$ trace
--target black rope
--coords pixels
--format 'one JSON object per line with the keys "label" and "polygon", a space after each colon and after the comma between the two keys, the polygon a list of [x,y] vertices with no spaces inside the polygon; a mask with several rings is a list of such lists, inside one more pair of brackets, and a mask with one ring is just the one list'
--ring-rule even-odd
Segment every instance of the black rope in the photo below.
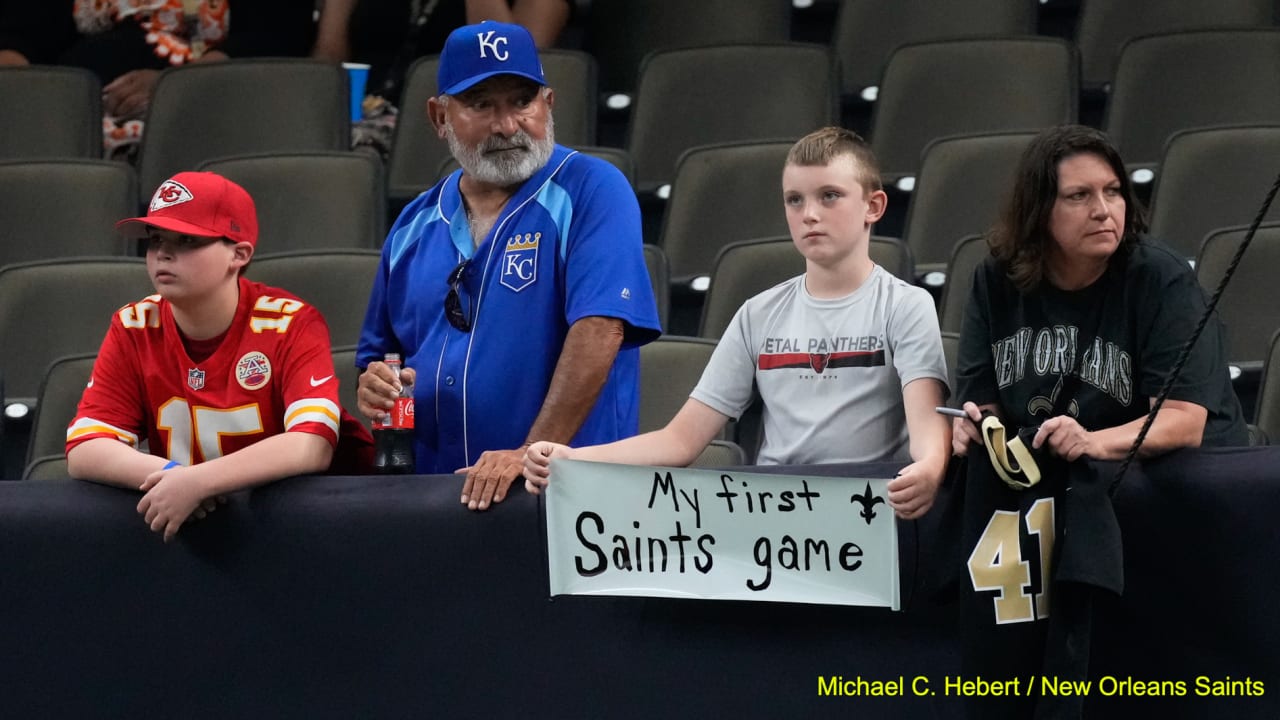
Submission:
{"label": "black rope", "polygon": [[1243,240],[1210,299],[1192,334],[1184,344],[1174,365],[1157,395],[1140,431],[1132,444],[1109,487],[1108,493],[1113,496],[1136,456],[1168,394],[1171,390],[1188,358],[1191,350],[1213,313],[1219,300],[1270,207],[1280,187],[1280,174],[1276,179],[1264,199]]}

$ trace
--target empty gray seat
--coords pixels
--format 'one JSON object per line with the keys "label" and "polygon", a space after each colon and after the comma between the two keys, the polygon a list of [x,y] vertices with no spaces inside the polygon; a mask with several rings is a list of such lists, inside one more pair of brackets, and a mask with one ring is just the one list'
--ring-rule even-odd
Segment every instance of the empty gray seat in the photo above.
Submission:
{"label": "empty gray seat", "polygon": [[975,135],[954,136],[936,139],[925,148],[919,175],[908,205],[904,239],[911,248],[918,272],[924,276],[926,284],[937,286],[946,280],[945,276],[934,282],[929,273],[943,271],[957,242],[964,236],[987,232],[996,220],[1008,189],[1013,186],[1014,174],[1019,158],[1035,133],[990,133]]}
{"label": "empty gray seat", "polygon": [[126,304],[138,301],[154,292],[142,259],[117,257],[111,258],[65,259],[16,264],[0,267],[0,339],[0,373],[3,377],[6,407],[12,403],[34,406],[45,370],[54,359],[67,355],[96,353],[106,333],[114,313]]}
{"label": "empty gray seat", "polygon": [[346,74],[339,66],[314,60],[266,58],[190,64],[164,70],[157,81],[148,113],[138,161],[140,187],[144,203],[163,181],[179,171],[191,170],[208,159],[249,153],[348,150],[350,145],[350,113]]}
{"label": "empty gray seat", "polygon": [[887,185],[918,174],[923,151],[930,142],[942,137],[964,134],[1031,131],[1076,120],[1078,97],[1078,63],[1074,48],[1064,40],[1040,37],[967,39],[910,44],[899,47],[888,60],[880,87],[870,139]]}
{"label": "empty gray seat", "polygon": [[940,3],[935,0],[895,0],[891,2],[876,0],[844,0],[840,4],[833,33],[832,44],[840,61],[843,93],[847,97],[873,101],[886,62],[893,51],[903,44],[969,36],[1029,35],[1035,33],[1036,5],[1033,0],[967,0],[963,2]]}
{"label": "empty gray seat", "polygon": [[718,253],[724,245],[747,238],[786,234],[788,230],[781,194],[781,175],[787,154],[794,140],[777,142],[749,142],[718,144],[691,148],[682,154],[677,164],[659,242],[669,259],[672,283],[686,286],[699,277],[709,276]]}
{"label": "empty gray seat", "polygon": [[662,428],[670,421],[689,398],[715,348],[715,341],[699,338],[665,335],[640,348],[640,387],[639,432],[644,433]]}
{"label": "empty gray seat", "polygon": [[65,450],[67,427],[75,416],[79,401],[91,376],[97,352],[60,357],[48,366],[40,386],[36,411],[32,423],[25,462],[28,467],[40,457],[63,455]]}
{"label": "empty gray seat", "polygon": [[[1226,328],[1227,360],[1251,373],[1259,369],[1269,350],[1268,341],[1280,326],[1280,305],[1272,300],[1271,294],[1277,284],[1277,270],[1280,266],[1280,223],[1271,223],[1260,226],[1218,303],[1217,311]],[[1213,231],[1206,236],[1196,259],[1196,275],[1207,294],[1214,291],[1247,234],[1247,225]]]}
{"label": "empty gray seat", "polygon": [[0,163],[0,266],[20,262],[81,256],[131,255],[134,246],[116,232],[114,225],[118,220],[138,215],[138,186],[135,171],[126,164],[97,159],[30,160]]}
{"label": "empty gray seat", "polygon": [[[1280,125],[1199,128],[1175,133],[1166,144],[1151,200],[1151,234],[1188,258],[1194,257],[1206,235],[1219,228],[1242,225],[1252,221],[1280,165]],[[1267,220],[1280,220],[1280,204],[1273,203]]]}
{"label": "empty gray seat", "polygon": [[834,62],[827,47],[789,42],[785,44],[729,45],[650,52],[642,64],[626,145],[636,165],[638,190],[647,194],[674,180],[678,158],[687,150],[697,146],[734,142],[798,138],[822,126],[832,124],[837,116],[837,82]]}
{"label": "empty gray seat", "polygon": [[1126,43],[1120,53],[1103,129],[1110,135],[1131,171],[1149,168],[1159,163],[1166,143],[1174,133],[1185,129],[1232,124],[1280,124],[1280,62],[1280,29],[1243,29],[1170,33],[1136,38]]}
{"label": "empty gray seat", "polygon": [[47,158],[101,158],[103,144],[101,89],[100,82],[94,74],[81,68],[44,66],[0,67],[0,145],[0,160]]}
{"label": "empty gray seat", "polygon": [[1216,0],[1212,3],[1201,0],[1087,0],[1081,3],[1076,32],[1076,43],[1081,55],[1082,83],[1085,89],[1101,88],[1112,81],[1116,67],[1116,59],[1125,42],[1139,36],[1197,28],[1236,26],[1261,27],[1274,23],[1274,0]]}
{"label": "empty gray seat", "polygon": [[254,200],[259,223],[259,251],[269,253],[303,250],[380,247],[384,239],[387,211],[382,162],[378,156],[365,152],[342,151],[337,152],[277,153],[243,155],[219,158],[201,163],[199,169],[220,174],[245,188]]}
{"label": "empty gray seat", "polygon": [[601,89],[607,93],[626,95],[634,92],[643,59],[650,51],[698,46],[787,41],[790,34],[790,3],[732,0],[592,0],[584,5],[589,9],[585,39],[587,48],[598,61],[601,68]]}

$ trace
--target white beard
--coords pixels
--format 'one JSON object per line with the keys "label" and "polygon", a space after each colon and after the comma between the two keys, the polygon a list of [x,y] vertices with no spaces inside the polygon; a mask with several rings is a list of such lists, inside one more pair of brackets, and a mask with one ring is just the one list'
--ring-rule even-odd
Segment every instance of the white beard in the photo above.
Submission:
{"label": "white beard", "polygon": [[[547,163],[554,149],[554,125],[552,117],[548,114],[544,138],[540,141],[534,139],[522,129],[509,138],[491,136],[474,147],[468,147],[458,140],[450,121],[446,120],[444,130],[452,154],[466,174],[481,182],[502,186],[517,185],[527,180]],[[486,153],[514,147],[522,149],[490,156]]]}

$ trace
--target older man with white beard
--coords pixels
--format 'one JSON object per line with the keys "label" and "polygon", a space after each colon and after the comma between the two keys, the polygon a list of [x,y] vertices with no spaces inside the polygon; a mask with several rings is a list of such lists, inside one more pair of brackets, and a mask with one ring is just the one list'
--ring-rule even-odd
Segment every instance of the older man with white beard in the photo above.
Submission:
{"label": "older man with white beard", "polygon": [[[554,92],[546,83],[531,35],[519,25],[486,22],[454,30],[446,43],[439,67],[440,96],[428,100],[427,114],[461,167],[408,205],[388,234],[358,348],[359,412],[375,420],[391,409],[402,383],[414,382],[416,470],[420,473],[466,473],[460,502],[481,511],[504,499],[513,481],[521,474],[525,447],[540,439],[575,445],[607,442],[636,434],[638,419],[638,347],[660,335],[655,303],[643,259],[639,208],[629,183],[611,164],[555,144],[552,117]],[[382,361],[385,353],[398,353],[405,359],[400,381]]]}

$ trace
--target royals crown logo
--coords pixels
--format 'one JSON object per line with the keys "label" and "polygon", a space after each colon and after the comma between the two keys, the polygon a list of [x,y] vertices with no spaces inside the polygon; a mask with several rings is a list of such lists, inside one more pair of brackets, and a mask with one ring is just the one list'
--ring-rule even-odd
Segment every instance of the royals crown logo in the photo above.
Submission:
{"label": "royals crown logo", "polygon": [[502,262],[503,268],[500,280],[501,285],[515,292],[519,292],[535,282],[537,278],[537,263],[538,247],[541,236],[540,232],[533,233],[516,233],[507,240]]}
{"label": "royals crown logo", "polygon": [[509,239],[506,246],[508,250],[522,250],[537,249],[541,234],[540,232],[537,233],[532,233],[516,234]]}

